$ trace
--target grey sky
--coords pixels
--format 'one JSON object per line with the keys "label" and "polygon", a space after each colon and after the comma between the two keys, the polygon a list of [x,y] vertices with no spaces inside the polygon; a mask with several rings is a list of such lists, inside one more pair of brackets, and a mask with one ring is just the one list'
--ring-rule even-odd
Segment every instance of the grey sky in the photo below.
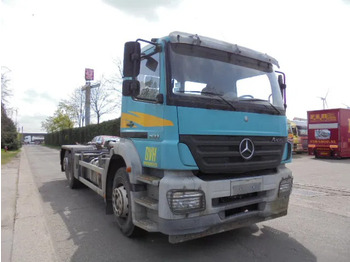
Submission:
{"label": "grey sky", "polygon": [[[137,0],[103,0],[108,4],[124,12],[135,17],[143,17],[146,19],[151,21],[158,20],[158,16],[156,12],[157,8],[161,7],[168,8],[175,8],[181,0],[141,0],[143,1]],[[124,25],[127,26],[127,23]]]}
{"label": "grey sky", "polygon": [[58,103],[60,101],[57,99],[52,97],[49,93],[45,92],[38,92],[34,89],[29,89],[24,91],[24,96],[23,100],[30,103],[37,103],[41,101],[39,100],[47,100],[50,102],[54,103]]}
{"label": "grey sky", "polygon": [[[84,68],[91,68],[95,69],[95,80],[100,80],[103,75],[107,78],[113,75],[117,70],[114,60],[123,56],[123,43],[139,38],[148,39],[165,36],[174,31],[181,31],[210,37],[240,45],[266,53],[276,58],[287,76],[287,118],[306,117],[307,110],[322,109],[321,97],[329,90],[327,101],[330,108],[344,107],[344,104],[350,105],[350,83],[348,77],[350,70],[350,38],[348,34],[350,22],[350,7],[349,0],[220,0],[212,1],[190,0],[177,1],[153,0],[116,0],[62,0],[58,1],[32,0],[7,0],[1,2],[1,64],[11,69],[11,81],[9,85],[13,92],[10,106],[18,109],[18,121],[25,131],[41,131],[41,124],[38,115],[52,116],[60,100],[68,98],[75,89],[84,85]],[[116,110],[114,114],[105,116],[102,121],[120,116],[120,111]],[[28,90],[34,90],[33,97],[28,96]]]}

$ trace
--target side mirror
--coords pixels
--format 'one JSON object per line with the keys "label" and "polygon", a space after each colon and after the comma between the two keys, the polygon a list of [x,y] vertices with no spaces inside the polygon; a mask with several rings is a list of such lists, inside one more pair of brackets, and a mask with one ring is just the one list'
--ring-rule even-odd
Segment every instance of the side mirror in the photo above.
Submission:
{"label": "side mirror", "polygon": [[154,58],[150,57],[145,58],[147,59],[146,66],[148,68],[152,71],[155,72],[158,66],[158,63]]}
{"label": "side mirror", "polygon": [[136,80],[124,80],[123,83],[122,92],[123,96],[135,96],[139,95],[140,91],[140,82]]}
{"label": "side mirror", "polygon": [[131,77],[135,78],[139,75],[140,69],[141,54],[141,50],[140,43],[138,42],[126,42],[124,48],[123,72],[123,77]]}
{"label": "side mirror", "polygon": [[275,72],[279,74],[278,77],[278,81],[280,88],[281,93],[283,98],[284,103],[284,107],[285,109],[287,108],[286,97],[286,77],[284,73],[279,71],[277,71]]}
{"label": "side mirror", "polygon": [[278,81],[281,91],[285,89],[286,89],[285,79],[284,79],[282,75],[278,75]]}

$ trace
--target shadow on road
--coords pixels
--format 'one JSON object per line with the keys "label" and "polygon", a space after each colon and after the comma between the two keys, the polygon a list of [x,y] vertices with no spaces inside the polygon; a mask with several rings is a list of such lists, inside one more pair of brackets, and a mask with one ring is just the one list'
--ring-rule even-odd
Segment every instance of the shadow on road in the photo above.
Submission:
{"label": "shadow on road", "polygon": [[68,189],[66,180],[57,180],[43,183],[39,190],[44,201],[44,207],[54,212],[49,217],[49,230],[53,240],[56,251],[60,260],[65,261],[153,261],[277,261],[316,261],[316,257],[300,243],[285,233],[267,226],[259,226],[255,225],[175,245],[168,243],[167,236],[157,233],[146,233],[138,238],[132,239],[123,236],[115,224],[113,216],[105,216],[103,199],[87,188],[75,190]]}

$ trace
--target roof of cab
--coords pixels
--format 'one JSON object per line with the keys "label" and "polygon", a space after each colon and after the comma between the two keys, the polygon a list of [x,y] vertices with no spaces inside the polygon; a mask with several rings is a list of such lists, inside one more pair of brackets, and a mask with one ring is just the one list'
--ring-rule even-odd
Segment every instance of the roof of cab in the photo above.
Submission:
{"label": "roof of cab", "polygon": [[262,61],[274,64],[279,68],[279,64],[276,59],[266,54],[247,48],[240,46],[236,44],[233,44],[207,37],[198,35],[175,31],[169,34],[169,41],[172,43],[182,43],[196,45],[225,51],[236,54],[256,59]]}

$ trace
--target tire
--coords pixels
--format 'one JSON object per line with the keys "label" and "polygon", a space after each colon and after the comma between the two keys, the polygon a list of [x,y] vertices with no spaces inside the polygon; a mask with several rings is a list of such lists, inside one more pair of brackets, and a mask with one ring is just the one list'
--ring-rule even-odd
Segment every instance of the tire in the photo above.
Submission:
{"label": "tire", "polygon": [[74,189],[78,188],[79,184],[79,181],[75,178],[73,174],[73,170],[71,160],[71,153],[67,151],[65,153],[64,162],[64,166],[65,172],[69,187],[72,189]]}
{"label": "tire", "polygon": [[118,169],[114,177],[113,183],[112,194],[112,200],[113,212],[116,219],[117,224],[123,234],[128,237],[133,237],[139,234],[140,229],[133,224],[132,215],[132,204],[130,201],[130,184],[128,176],[125,167]]}

